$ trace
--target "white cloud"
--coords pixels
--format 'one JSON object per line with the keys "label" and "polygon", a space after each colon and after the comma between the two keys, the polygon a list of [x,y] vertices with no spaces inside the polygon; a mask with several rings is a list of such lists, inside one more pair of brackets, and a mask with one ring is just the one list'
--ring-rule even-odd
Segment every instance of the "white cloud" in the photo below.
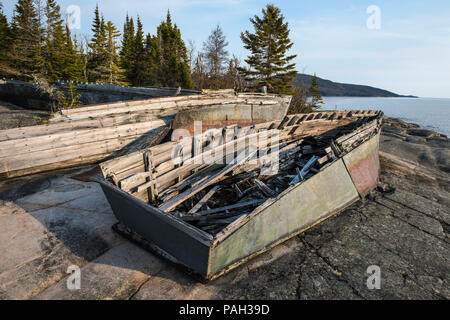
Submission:
{"label": "white cloud", "polygon": [[420,16],[405,20],[384,21],[381,30],[370,30],[365,28],[364,21],[359,25],[345,22],[333,17],[328,19],[324,18],[313,20],[290,20],[292,39],[295,44],[294,52],[299,54],[297,61],[299,71],[306,67],[306,72],[316,72],[321,76],[335,81],[367,84],[406,94],[416,94],[422,96],[450,97],[450,73],[450,35],[444,26],[445,17],[427,16]]}

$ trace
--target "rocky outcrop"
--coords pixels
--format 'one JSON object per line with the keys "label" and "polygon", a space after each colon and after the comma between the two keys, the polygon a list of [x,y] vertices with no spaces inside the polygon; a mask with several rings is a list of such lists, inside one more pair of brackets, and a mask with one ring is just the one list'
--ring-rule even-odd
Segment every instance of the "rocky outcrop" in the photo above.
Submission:
{"label": "rocky outcrop", "polygon": [[[253,259],[222,277],[208,283],[201,283],[177,267],[121,238],[110,229],[114,219],[99,187],[94,183],[82,183],[66,177],[39,176],[39,183],[28,177],[0,183],[0,198],[6,199],[0,205],[0,298],[82,299],[193,299],[197,298],[246,299],[450,299],[450,240],[450,178],[448,170],[448,138],[437,133],[420,131],[418,126],[387,118],[382,133],[380,147],[381,173],[378,188],[362,201],[306,232]],[[67,289],[67,266],[75,264],[81,268],[82,285],[80,290],[71,291]],[[380,267],[381,289],[368,289],[368,267],[374,265]]]}

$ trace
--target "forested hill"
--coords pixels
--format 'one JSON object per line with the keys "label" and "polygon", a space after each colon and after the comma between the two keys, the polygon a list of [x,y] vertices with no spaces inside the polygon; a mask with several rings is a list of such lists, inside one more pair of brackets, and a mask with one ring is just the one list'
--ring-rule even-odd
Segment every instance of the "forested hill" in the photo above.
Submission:
{"label": "forested hill", "polygon": [[[414,96],[404,96],[385,90],[368,86],[360,85],[339,83],[328,80],[322,79],[317,77],[319,88],[323,96],[345,96],[368,97],[416,97]],[[294,81],[295,83],[299,84],[303,82],[309,87],[311,83],[313,76],[305,74],[298,74]]]}

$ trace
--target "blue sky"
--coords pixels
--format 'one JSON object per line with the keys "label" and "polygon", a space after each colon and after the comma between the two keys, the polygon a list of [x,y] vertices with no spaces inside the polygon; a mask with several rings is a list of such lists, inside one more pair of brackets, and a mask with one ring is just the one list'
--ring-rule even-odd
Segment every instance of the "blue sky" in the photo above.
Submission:
{"label": "blue sky", "polygon": [[[320,77],[341,82],[371,85],[403,94],[412,94],[424,97],[450,97],[450,1],[446,0],[423,1],[411,0],[368,1],[356,0],[291,1],[281,0],[271,2],[280,7],[291,28],[291,38],[295,44],[291,52],[298,54],[296,61],[298,70],[311,74],[315,72]],[[154,34],[157,26],[170,8],[173,20],[180,27],[184,41],[193,40],[197,49],[201,49],[203,42],[216,24],[220,24],[229,42],[229,50],[243,60],[247,54],[240,39],[240,31],[251,29],[249,18],[260,12],[267,2],[252,0],[169,0],[162,1],[144,0],[113,1],[109,0],[97,0],[98,4],[106,19],[111,20],[122,29],[126,12],[131,16],[139,15],[143,22],[145,31]],[[91,0],[57,0],[63,10],[72,5],[78,5],[81,9],[81,28],[76,32],[81,35],[90,33],[90,27],[96,2]],[[366,11],[370,5],[379,6],[381,14],[381,29],[368,29],[366,22],[370,15]],[[11,16],[16,0],[3,0],[4,13]]]}

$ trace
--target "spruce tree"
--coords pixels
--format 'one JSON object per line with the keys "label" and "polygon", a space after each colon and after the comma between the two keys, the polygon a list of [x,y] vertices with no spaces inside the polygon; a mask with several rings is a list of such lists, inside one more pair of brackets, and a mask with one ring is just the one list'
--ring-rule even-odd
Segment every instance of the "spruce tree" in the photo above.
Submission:
{"label": "spruce tree", "polygon": [[89,74],[89,81],[104,83],[108,77],[106,69],[107,61],[107,56],[106,49],[107,45],[106,26],[103,16],[101,16],[97,4],[94,14],[94,20],[92,25],[92,29],[93,34],[92,38],[89,44],[89,48],[91,49],[88,66]]}
{"label": "spruce tree", "polygon": [[189,62],[187,56],[187,50],[184,42],[181,37],[181,33],[177,25],[172,23],[170,12],[168,12],[166,20],[160,24],[157,30],[157,36],[161,50],[161,71],[162,77],[161,81],[163,86],[173,87],[192,88],[192,84],[190,74]]}
{"label": "spruce tree", "polygon": [[64,67],[61,73],[61,79],[68,81],[84,81],[83,72],[83,58],[81,54],[77,49],[78,45],[76,39],[72,40],[70,30],[67,24],[66,25],[64,36],[65,38],[63,52]]}
{"label": "spruce tree", "polygon": [[127,13],[126,20],[124,25],[123,32],[122,45],[120,53],[120,63],[121,67],[124,71],[125,77],[128,83],[133,83],[132,74],[134,69],[135,57],[136,59],[135,52],[135,31],[133,18],[129,18]]}
{"label": "spruce tree", "polygon": [[119,47],[118,43],[118,39],[120,36],[120,32],[111,21],[108,21],[106,25],[106,35],[107,39],[106,56],[106,68],[108,73],[108,77],[107,82],[110,84],[122,84],[123,78],[123,70],[119,67],[119,62],[120,64],[118,51]]}
{"label": "spruce tree", "polygon": [[244,86],[243,84],[243,80],[240,74],[239,70],[240,66],[240,62],[238,58],[234,55],[233,56],[233,57],[229,60],[227,72],[225,75],[224,88],[232,88],[239,92],[239,91],[243,91]]}
{"label": "spruce tree", "polygon": [[195,60],[194,66],[192,72],[192,80],[194,88],[198,90],[202,90],[208,88],[207,83],[207,79],[206,69],[205,65],[203,61],[203,57],[202,53],[198,53],[198,54]]}
{"label": "spruce tree", "polygon": [[3,13],[2,8],[2,4],[0,1],[0,77],[6,77],[13,76],[17,73],[11,66],[11,51],[14,40],[11,26],[10,26],[6,17]]}
{"label": "spruce tree", "polygon": [[60,7],[56,4],[55,0],[47,0],[45,13],[46,17],[45,47],[44,51],[46,76],[49,81],[62,80],[69,80],[64,78],[63,74],[66,67],[65,50],[66,52],[66,36],[63,24],[63,20],[60,13]]}
{"label": "spruce tree", "polygon": [[161,65],[161,49],[158,40],[156,36],[151,36],[149,33],[146,38],[145,51],[145,64],[146,62],[145,68],[147,72],[144,83],[145,86],[161,86],[161,78],[162,78],[160,69]]}
{"label": "spruce tree", "polygon": [[144,86],[147,71],[146,68],[146,52],[144,46],[144,39],[143,26],[141,21],[139,17],[137,17],[136,32],[134,38],[134,59],[130,76],[131,83],[135,86]]}
{"label": "spruce tree", "polygon": [[311,97],[310,105],[313,110],[320,108],[320,104],[323,104],[323,101],[321,92],[319,89],[319,87],[316,74],[314,74],[311,85],[309,89],[309,93]]}
{"label": "spruce tree", "polygon": [[35,76],[41,75],[43,63],[43,59],[41,55],[41,47],[42,43],[41,38],[42,32],[39,19],[33,4],[33,0],[18,0],[18,1],[15,7],[13,19],[13,31],[15,39],[13,46],[13,52],[14,66],[17,70],[20,78],[24,80],[31,80]]}
{"label": "spruce tree", "polygon": [[295,65],[292,61],[297,55],[287,55],[288,50],[294,45],[289,38],[289,29],[287,23],[279,8],[269,3],[262,11],[262,17],[255,16],[250,20],[254,28],[254,33],[247,31],[241,33],[241,39],[244,43],[244,47],[252,53],[245,61],[250,67],[249,69],[240,69],[247,81],[251,82],[253,87],[267,86],[268,92],[281,93],[290,93],[292,87],[291,83],[296,74]]}

